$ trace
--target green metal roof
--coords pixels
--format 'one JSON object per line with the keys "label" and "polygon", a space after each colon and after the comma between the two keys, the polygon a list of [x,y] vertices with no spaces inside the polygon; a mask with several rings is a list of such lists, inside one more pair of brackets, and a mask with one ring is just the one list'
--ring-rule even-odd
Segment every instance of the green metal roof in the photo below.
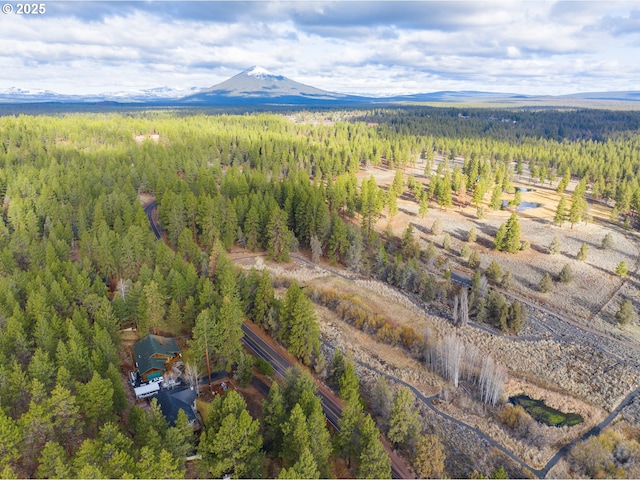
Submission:
{"label": "green metal roof", "polygon": [[[150,334],[136,343],[134,347],[135,358],[140,372],[142,374],[153,369],[165,370],[165,363],[168,358],[171,358],[180,353],[180,350],[175,339],[171,337],[164,337]],[[160,355],[162,358],[154,358],[154,355]]]}

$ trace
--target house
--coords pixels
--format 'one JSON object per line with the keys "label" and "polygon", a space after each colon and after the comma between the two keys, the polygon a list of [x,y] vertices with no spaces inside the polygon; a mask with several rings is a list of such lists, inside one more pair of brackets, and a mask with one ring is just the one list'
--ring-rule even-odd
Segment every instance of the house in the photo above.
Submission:
{"label": "house", "polygon": [[136,365],[139,375],[140,383],[145,384],[154,381],[159,381],[166,372],[171,371],[171,366],[181,358],[180,350],[175,339],[173,338],[149,334],[134,345],[134,353]]}
{"label": "house", "polygon": [[189,420],[189,425],[193,426],[197,420],[196,413],[196,392],[192,389],[189,388],[180,390],[160,390],[156,397],[159,406],[168,423],[173,426],[177,420],[179,411],[184,410]]}

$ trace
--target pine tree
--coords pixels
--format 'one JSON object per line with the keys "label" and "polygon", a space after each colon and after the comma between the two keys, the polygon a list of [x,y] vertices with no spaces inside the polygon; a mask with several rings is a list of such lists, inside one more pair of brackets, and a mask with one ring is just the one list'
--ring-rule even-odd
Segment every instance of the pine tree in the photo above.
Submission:
{"label": "pine tree", "polygon": [[274,291],[268,270],[266,268],[262,270],[258,284],[251,314],[253,320],[259,325],[264,325],[266,319],[272,307],[274,298]]}
{"label": "pine tree", "polygon": [[587,259],[588,253],[588,245],[584,242],[583,242],[576,256],[576,258],[580,261],[584,261]]}
{"label": "pine tree", "polygon": [[477,238],[477,231],[475,226],[472,226],[469,231],[467,237],[467,241],[470,243],[476,242]]}
{"label": "pine tree", "polygon": [[359,379],[355,373],[354,367],[352,363],[347,361],[343,372],[339,379],[340,391],[340,398],[347,403],[360,401]]}
{"label": "pine tree", "polygon": [[282,339],[291,353],[302,361],[308,366],[311,362],[312,354],[319,354],[320,338],[319,326],[313,303],[303,294],[302,290],[295,281],[289,288],[286,295],[282,309],[281,316],[282,331],[279,333]]}
{"label": "pine tree", "polygon": [[631,323],[636,320],[637,315],[634,309],[633,304],[630,299],[625,299],[620,303],[619,309],[616,313],[615,318],[619,325],[626,325]]}
{"label": "pine tree", "polygon": [[403,234],[401,241],[401,251],[404,259],[408,261],[410,259],[415,258],[419,255],[420,249],[418,241],[415,239],[414,234],[413,227],[410,222]]}
{"label": "pine tree", "polygon": [[617,275],[623,278],[627,277],[628,272],[628,268],[625,261],[621,261],[617,266],[615,271]]}
{"label": "pine tree", "polygon": [[573,277],[573,271],[571,265],[567,263],[563,267],[559,274],[559,280],[561,283],[568,284],[572,281]]}
{"label": "pine tree", "polygon": [[328,242],[328,256],[329,260],[332,265],[339,261],[342,261],[349,247],[349,243],[347,231],[345,224],[337,214],[333,214],[331,218],[331,235]]}
{"label": "pine tree", "polygon": [[425,435],[420,438],[417,443],[415,455],[413,461],[413,465],[419,478],[442,478],[444,471],[446,457],[444,451],[444,447],[436,435]]}
{"label": "pine tree", "polygon": [[574,193],[572,200],[572,204],[568,215],[568,219],[571,224],[571,228],[582,220],[586,212],[587,207],[587,203],[583,196],[577,195]]}
{"label": "pine tree", "polygon": [[566,199],[563,195],[559,200],[556,212],[554,218],[554,223],[559,225],[561,228],[563,223],[566,219]]}
{"label": "pine tree", "polygon": [[306,417],[300,405],[296,403],[289,417],[282,426],[283,446],[282,451],[282,455],[285,465],[292,465],[296,463],[304,449],[311,450],[311,440],[306,421]]}
{"label": "pine tree", "polygon": [[490,281],[499,282],[503,275],[502,269],[498,263],[493,259],[491,263],[486,269],[485,274]]}
{"label": "pine tree", "polygon": [[609,231],[603,238],[601,242],[601,248],[605,250],[609,250],[613,248],[614,244],[613,237],[612,235]]}
{"label": "pine tree", "polygon": [[280,453],[282,446],[282,437],[281,428],[287,417],[285,407],[283,395],[278,382],[273,382],[267,397],[263,402],[262,411],[263,409],[263,425],[264,445],[270,451]]}
{"label": "pine tree", "polygon": [[378,438],[372,438],[364,447],[359,458],[359,466],[357,470],[356,477],[362,479],[384,479],[391,478],[391,463],[388,455],[382,444]]}
{"label": "pine tree", "polygon": [[315,460],[309,448],[304,448],[300,454],[296,463],[289,468],[284,468],[279,472],[278,479],[289,479],[293,480],[302,479],[311,479],[328,478],[321,475]]}
{"label": "pine tree", "polygon": [[489,206],[492,210],[498,210],[502,206],[501,202],[502,192],[500,185],[496,185],[493,190],[490,201]]}
{"label": "pine tree", "polygon": [[20,450],[19,448],[22,437],[19,427],[15,423],[12,418],[7,416],[2,408],[0,408],[0,464],[7,465],[16,461],[20,456]]}
{"label": "pine tree", "polygon": [[217,431],[208,428],[201,439],[199,450],[203,458],[202,462],[207,476],[220,477],[227,475],[237,478],[257,478],[261,476],[263,459],[262,444],[262,439],[259,434],[259,422],[251,418],[247,410],[243,409],[238,415],[230,414],[225,417]]}
{"label": "pine tree", "polygon": [[414,396],[408,388],[404,387],[397,391],[392,404],[388,437],[390,441],[398,445],[403,445],[412,442],[417,433],[416,428],[418,424],[418,412],[414,404]]}
{"label": "pine tree", "polygon": [[256,251],[261,245],[261,236],[260,232],[261,230],[260,219],[257,207],[253,204],[247,213],[244,224],[244,235],[246,240],[245,247],[252,251]]}
{"label": "pine tree", "polygon": [[560,253],[561,247],[561,242],[559,238],[560,237],[554,236],[548,248],[550,256],[551,255],[555,255],[559,253]]}
{"label": "pine tree", "polygon": [[544,293],[548,293],[552,291],[553,287],[553,281],[549,273],[545,273],[542,278],[539,284],[539,288],[540,292]]}
{"label": "pine tree", "polygon": [[420,217],[424,219],[424,217],[428,214],[429,208],[429,200],[428,196],[425,191],[422,191],[419,196],[419,212]]}
{"label": "pine tree", "polygon": [[360,209],[362,220],[362,230],[366,237],[369,237],[382,207],[381,193],[373,176],[370,176],[369,179],[363,181],[361,189],[360,202]]}
{"label": "pine tree", "polygon": [[516,253],[521,249],[520,238],[521,229],[519,221],[515,212],[511,214],[511,215],[508,221],[500,226],[496,235],[494,243],[496,250],[503,251],[510,253]]}
{"label": "pine tree", "polygon": [[289,253],[294,248],[295,238],[293,234],[289,229],[287,225],[287,214],[282,210],[277,208],[272,214],[267,226],[267,251],[270,259],[280,262],[288,262],[290,258]]}

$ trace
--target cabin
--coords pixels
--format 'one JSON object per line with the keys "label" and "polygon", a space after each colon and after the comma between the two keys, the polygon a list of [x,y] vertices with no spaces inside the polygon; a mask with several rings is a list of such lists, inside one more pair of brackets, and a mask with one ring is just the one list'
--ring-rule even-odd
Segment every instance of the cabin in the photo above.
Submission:
{"label": "cabin", "polygon": [[165,373],[170,372],[174,364],[181,359],[181,353],[175,338],[158,336],[158,335],[149,334],[134,345],[134,355],[140,384],[145,384],[156,381],[160,381]]}

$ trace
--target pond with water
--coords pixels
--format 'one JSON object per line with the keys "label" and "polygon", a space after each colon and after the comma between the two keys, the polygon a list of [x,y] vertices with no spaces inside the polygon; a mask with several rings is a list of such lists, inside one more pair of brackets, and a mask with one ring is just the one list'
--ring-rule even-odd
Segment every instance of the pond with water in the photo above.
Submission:
{"label": "pond with water", "polygon": [[512,404],[519,405],[538,422],[551,426],[572,426],[580,424],[584,421],[581,415],[574,413],[565,413],[548,406],[541,400],[535,400],[525,395],[520,395],[508,399]]}
{"label": "pond with water", "polygon": [[[542,206],[542,204],[533,202],[522,202],[516,207],[516,212],[521,212],[530,209],[538,208]],[[506,209],[510,207],[511,206],[509,201],[503,199],[502,204],[502,209]]]}

